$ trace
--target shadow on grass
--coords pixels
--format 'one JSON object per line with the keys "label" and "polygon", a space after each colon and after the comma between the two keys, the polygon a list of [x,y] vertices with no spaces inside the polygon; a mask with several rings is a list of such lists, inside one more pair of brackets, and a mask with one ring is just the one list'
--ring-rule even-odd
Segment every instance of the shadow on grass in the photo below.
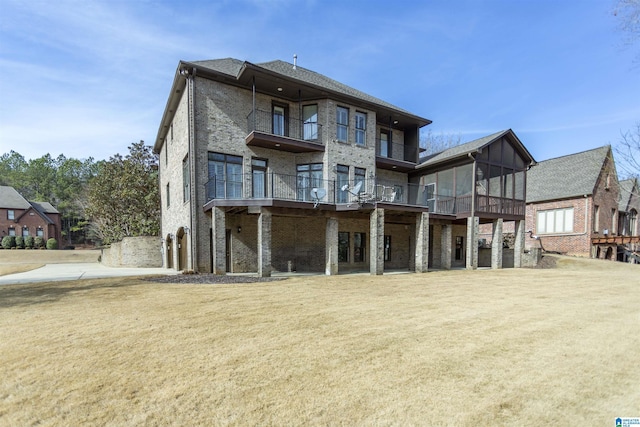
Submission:
{"label": "shadow on grass", "polygon": [[73,294],[77,294],[100,289],[107,289],[124,288],[148,284],[139,277],[124,277],[120,278],[92,279],[61,282],[48,282],[19,285],[6,285],[0,286],[0,309],[26,305],[34,305],[55,302]]}

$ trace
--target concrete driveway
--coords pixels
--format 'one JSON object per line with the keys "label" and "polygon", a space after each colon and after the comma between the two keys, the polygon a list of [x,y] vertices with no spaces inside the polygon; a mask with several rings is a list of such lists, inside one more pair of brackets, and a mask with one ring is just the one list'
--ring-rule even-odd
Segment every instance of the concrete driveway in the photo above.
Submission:
{"label": "concrete driveway", "polygon": [[43,267],[26,272],[0,276],[0,285],[32,283],[36,282],[59,281],[128,276],[153,275],[176,275],[177,271],[161,268],[117,268],[107,267],[97,263],[64,263],[60,264],[47,264]]}

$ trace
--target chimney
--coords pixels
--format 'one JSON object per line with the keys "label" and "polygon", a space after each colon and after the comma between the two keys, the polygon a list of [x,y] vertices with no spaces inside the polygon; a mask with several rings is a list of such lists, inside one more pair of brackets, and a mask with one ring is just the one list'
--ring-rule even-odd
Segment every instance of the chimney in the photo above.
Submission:
{"label": "chimney", "polygon": [[293,57],[293,70],[296,70],[297,64],[297,54],[294,54]]}

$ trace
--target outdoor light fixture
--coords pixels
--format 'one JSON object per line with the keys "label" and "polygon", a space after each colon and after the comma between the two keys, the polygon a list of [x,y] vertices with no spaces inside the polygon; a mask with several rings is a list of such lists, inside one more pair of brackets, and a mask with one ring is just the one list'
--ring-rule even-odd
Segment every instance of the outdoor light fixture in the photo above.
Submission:
{"label": "outdoor light fixture", "polygon": [[242,226],[238,226],[237,228],[237,232],[240,233],[241,233],[242,228],[240,227]]}

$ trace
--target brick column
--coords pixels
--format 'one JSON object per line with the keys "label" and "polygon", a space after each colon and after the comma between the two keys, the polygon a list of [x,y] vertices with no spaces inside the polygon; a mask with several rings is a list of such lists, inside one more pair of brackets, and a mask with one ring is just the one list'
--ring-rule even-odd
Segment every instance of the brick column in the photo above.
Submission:
{"label": "brick column", "polygon": [[526,227],[525,220],[520,220],[515,222],[515,233],[514,256],[514,268],[521,268],[523,264],[524,251],[525,243],[525,232],[526,234],[525,225]]}
{"label": "brick column", "polygon": [[466,258],[466,268],[469,269],[474,270],[478,268],[478,243],[479,221],[479,217],[469,217],[467,220],[467,235]]}
{"label": "brick column", "polygon": [[325,249],[325,275],[338,275],[338,236],[339,226],[338,219],[334,217],[327,218],[325,236],[326,234]]}
{"label": "brick column", "polygon": [[451,269],[452,255],[452,224],[443,224],[441,227],[441,267],[447,270]]}
{"label": "brick column", "polygon": [[271,241],[272,235],[271,231],[272,215],[268,209],[262,208],[258,220],[258,277],[270,277],[272,269],[271,260]]}
{"label": "brick column", "polygon": [[491,250],[491,269],[502,269],[503,247],[503,218],[499,218],[493,221],[492,249]]}
{"label": "brick column", "polygon": [[370,213],[370,273],[373,275],[382,275],[384,271],[384,209],[376,208]]}
{"label": "brick column", "polygon": [[[222,275],[226,275],[226,216],[224,210],[218,207],[214,207],[212,210],[212,231],[213,235],[212,242],[212,246],[211,250],[213,255],[213,264],[212,269],[214,274]],[[177,265],[177,259],[174,259],[174,265]]]}
{"label": "brick column", "polygon": [[417,215],[416,219],[415,248],[415,273],[424,273],[428,272],[429,242],[429,212],[424,212]]}

